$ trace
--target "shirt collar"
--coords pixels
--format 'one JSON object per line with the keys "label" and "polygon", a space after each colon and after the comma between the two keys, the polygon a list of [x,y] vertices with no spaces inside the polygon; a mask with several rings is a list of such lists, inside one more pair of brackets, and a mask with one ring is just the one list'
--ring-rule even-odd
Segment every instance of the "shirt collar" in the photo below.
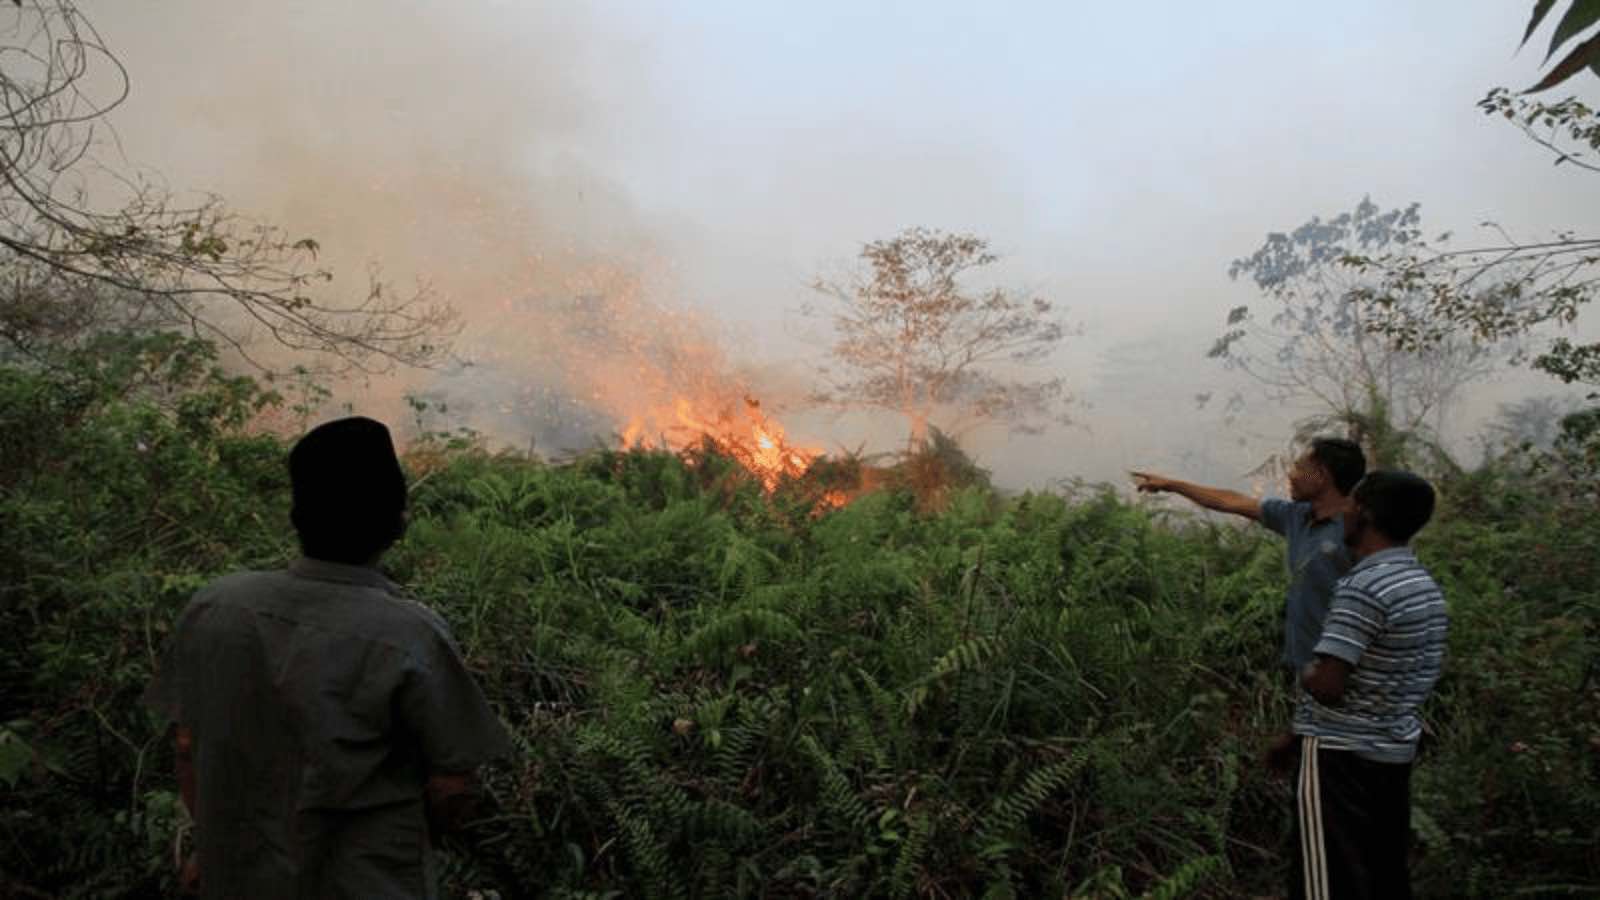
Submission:
{"label": "shirt collar", "polygon": [[1413,550],[1408,546],[1396,546],[1377,551],[1360,560],[1350,569],[1349,574],[1371,567],[1388,563],[1407,562],[1415,562],[1416,560]]}
{"label": "shirt collar", "polygon": [[290,564],[289,571],[296,576],[318,580],[382,588],[387,588],[391,582],[374,567],[339,563],[302,556]]}
{"label": "shirt collar", "polygon": [[1304,514],[1307,524],[1313,526],[1322,525],[1330,523],[1339,523],[1342,525],[1343,511],[1337,511],[1333,513],[1328,517],[1323,519],[1317,519],[1315,511],[1316,508],[1314,503],[1306,501]]}

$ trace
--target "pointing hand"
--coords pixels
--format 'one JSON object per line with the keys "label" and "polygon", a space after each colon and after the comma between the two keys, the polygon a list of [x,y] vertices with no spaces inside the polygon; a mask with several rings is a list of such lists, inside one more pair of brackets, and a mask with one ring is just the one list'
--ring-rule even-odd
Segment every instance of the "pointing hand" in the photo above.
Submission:
{"label": "pointing hand", "polygon": [[1129,473],[1134,479],[1137,490],[1146,493],[1157,493],[1171,490],[1171,480],[1164,477],[1146,472],[1133,471]]}

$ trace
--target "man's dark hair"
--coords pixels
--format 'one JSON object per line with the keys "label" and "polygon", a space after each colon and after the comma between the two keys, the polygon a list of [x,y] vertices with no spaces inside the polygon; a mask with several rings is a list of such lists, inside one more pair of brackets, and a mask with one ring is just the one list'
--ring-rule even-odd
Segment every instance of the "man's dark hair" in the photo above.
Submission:
{"label": "man's dark hair", "polygon": [[1347,496],[1361,480],[1366,471],[1366,461],[1362,449],[1356,442],[1341,438],[1322,437],[1312,441],[1310,451],[1312,457],[1326,469],[1339,493]]}
{"label": "man's dark hair", "polygon": [[333,562],[365,565],[403,535],[407,486],[387,427],[377,421],[362,417],[352,417],[326,422],[306,434],[292,448],[288,461],[293,497],[291,517],[305,556]]}
{"label": "man's dark hair", "polygon": [[1373,527],[1391,540],[1400,543],[1406,543],[1429,521],[1435,506],[1435,490],[1426,480],[1410,472],[1387,470],[1375,470],[1364,477],[1355,489],[1353,498]]}

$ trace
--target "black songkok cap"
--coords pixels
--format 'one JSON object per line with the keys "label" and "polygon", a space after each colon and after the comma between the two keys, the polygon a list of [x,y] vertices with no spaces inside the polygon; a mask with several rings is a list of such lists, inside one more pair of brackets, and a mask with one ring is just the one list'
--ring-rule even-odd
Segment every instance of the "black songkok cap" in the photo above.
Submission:
{"label": "black songkok cap", "polygon": [[331,516],[352,522],[373,517],[391,516],[406,507],[406,484],[389,431],[382,423],[366,417],[349,417],[325,423],[311,430],[296,443],[288,456],[293,500],[298,515]]}

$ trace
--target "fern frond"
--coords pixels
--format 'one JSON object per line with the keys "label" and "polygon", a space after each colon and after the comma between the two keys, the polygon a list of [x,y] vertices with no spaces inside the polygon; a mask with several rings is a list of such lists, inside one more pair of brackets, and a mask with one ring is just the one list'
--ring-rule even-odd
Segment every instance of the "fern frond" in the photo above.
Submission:
{"label": "fern frond", "polygon": [[898,900],[910,896],[915,887],[917,877],[921,870],[922,858],[926,853],[933,828],[933,818],[924,814],[912,814],[909,818],[907,835],[897,856],[891,878],[890,893],[892,900]]}
{"label": "fern frond", "polygon": [[766,643],[779,644],[800,640],[803,635],[802,628],[789,616],[773,610],[758,608],[737,608],[713,619],[689,634],[683,641],[682,650],[690,658],[703,664],[720,663],[731,657],[737,648],[753,643]]}
{"label": "fern frond", "polygon": [[843,774],[830,754],[810,734],[801,737],[801,745],[816,766],[819,782],[819,790],[824,807],[837,820],[847,824],[847,831],[855,832],[863,830],[872,819],[872,813],[859,796],[848,778]]}
{"label": "fern frond", "polygon": [[1015,789],[996,799],[977,825],[977,832],[980,856],[992,859],[1002,858],[1011,848],[1008,838],[1050,795],[1066,787],[1076,780],[1089,758],[1088,747],[1080,747],[1066,758],[1031,771]]}
{"label": "fern frond", "polygon": [[620,830],[629,856],[638,871],[642,894],[651,897],[675,898],[685,896],[684,884],[675,876],[670,849],[658,837],[647,820],[630,812],[618,804],[610,804],[609,809]]}
{"label": "fern frond", "polygon": [[1208,854],[1188,860],[1143,896],[1147,900],[1174,900],[1195,895],[1202,886],[1229,869],[1226,857],[1215,854]]}
{"label": "fern frond", "polygon": [[1006,644],[1001,639],[991,636],[980,636],[958,644],[938,658],[928,673],[909,694],[906,703],[907,714],[914,715],[928,700],[934,687],[943,681],[962,673],[978,670],[988,661],[1001,654]]}

